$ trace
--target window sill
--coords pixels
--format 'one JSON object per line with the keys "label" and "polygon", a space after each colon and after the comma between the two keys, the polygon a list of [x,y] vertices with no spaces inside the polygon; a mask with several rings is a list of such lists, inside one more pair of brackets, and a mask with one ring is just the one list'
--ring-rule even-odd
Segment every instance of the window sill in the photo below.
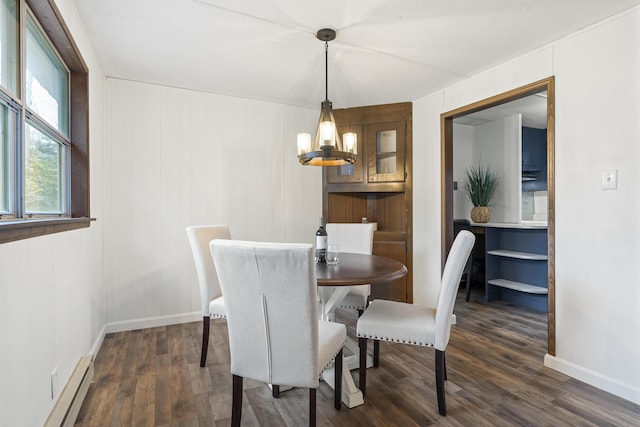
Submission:
{"label": "window sill", "polygon": [[91,221],[95,221],[95,218],[84,218],[58,218],[36,219],[13,220],[4,222],[0,222],[0,244],[39,236],[89,227]]}

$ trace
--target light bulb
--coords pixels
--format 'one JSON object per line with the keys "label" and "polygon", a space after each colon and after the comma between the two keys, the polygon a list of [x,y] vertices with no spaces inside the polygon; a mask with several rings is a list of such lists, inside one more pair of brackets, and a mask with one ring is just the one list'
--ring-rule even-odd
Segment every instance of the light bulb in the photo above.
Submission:
{"label": "light bulb", "polygon": [[308,133],[299,133],[297,136],[298,155],[305,154],[311,151],[311,135]]}
{"label": "light bulb", "polygon": [[343,138],[344,150],[347,152],[354,153],[352,154],[357,154],[357,134],[352,132],[348,132],[348,133],[343,134]]}
{"label": "light bulb", "polygon": [[320,128],[321,146],[331,145],[335,145],[334,130],[334,124],[330,121],[320,122]]}

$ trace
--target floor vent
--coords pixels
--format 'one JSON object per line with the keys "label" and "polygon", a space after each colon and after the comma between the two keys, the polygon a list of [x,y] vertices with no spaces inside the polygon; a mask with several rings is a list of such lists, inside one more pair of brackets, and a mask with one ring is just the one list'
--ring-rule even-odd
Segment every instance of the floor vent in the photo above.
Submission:
{"label": "floor vent", "polygon": [[80,359],[67,383],[61,393],[43,427],[48,427],[73,426],[93,378],[94,372],[93,363],[90,356],[86,356]]}

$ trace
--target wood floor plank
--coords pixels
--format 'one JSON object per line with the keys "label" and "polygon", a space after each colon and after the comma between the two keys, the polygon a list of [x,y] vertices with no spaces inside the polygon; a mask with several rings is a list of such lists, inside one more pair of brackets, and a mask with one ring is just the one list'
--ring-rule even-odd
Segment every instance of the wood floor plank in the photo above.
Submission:
{"label": "wood floor plank", "polygon": [[137,376],[136,385],[133,403],[133,414],[131,422],[131,425],[140,426],[155,426],[155,377],[149,374]]}
{"label": "wood floor plank", "polygon": [[[459,294],[455,309],[457,319],[446,352],[448,379],[445,386],[448,412],[446,417],[439,416],[436,399],[433,349],[392,343],[382,343],[380,367],[368,371],[366,404],[350,409],[345,406],[338,412],[333,407],[333,390],[322,382],[317,392],[318,426],[451,426],[510,427],[515,425],[540,426],[640,426],[640,406],[599,390],[543,366],[543,358],[546,352],[546,315],[499,302],[484,303],[480,289],[473,288],[470,302],[464,302],[464,291]],[[202,321],[197,322],[107,335],[95,360],[95,376],[77,420],[76,426],[229,426],[231,411],[231,381],[226,320],[213,319],[211,325],[207,365],[203,368],[199,367]],[[242,426],[300,426],[308,423],[308,390],[296,389],[282,393],[280,399],[273,399],[267,385],[245,379]],[[349,334],[353,336],[357,319],[355,311],[339,310],[336,319],[347,324]],[[354,379],[357,385],[357,371],[353,371]]]}
{"label": "wood floor plank", "polygon": [[[188,367],[189,359],[189,355],[185,352],[185,348],[190,348],[189,344],[189,335],[184,335],[184,329],[178,325],[167,326],[168,338],[169,358],[170,362],[169,369],[169,379],[171,402],[171,421],[182,421],[190,418],[195,412],[195,405],[193,399],[193,395],[189,381]],[[191,357],[191,364],[195,360]],[[195,347],[191,349],[195,352]]]}
{"label": "wood floor plank", "polygon": [[295,411],[290,412],[295,417],[291,419],[292,425],[308,425],[308,418],[306,408],[300,406],[304,400],[303,396],[306,390],[300,389],[293,390],[292,393],[282,393],[280,398],[273,399],[269,388],[262,385],[257,384],[244,389],[243,404],[243,421],[246,416],[248,410],[251,409],[256,420],[263,420],[271,426],[278,426],[285,427],[287,424],[281,414],[284,406],[298,406]]}
{"label": "wood floor plank", "polygon": [[168,353],[156,355],[156,365],[157,369],[155,395],[156,396],[154,412],[155,420],[155,425],[165,425],[171,422],[171,410],[172,406],[171,397],[171,389],[172,385],[167,374],[170,365]]}

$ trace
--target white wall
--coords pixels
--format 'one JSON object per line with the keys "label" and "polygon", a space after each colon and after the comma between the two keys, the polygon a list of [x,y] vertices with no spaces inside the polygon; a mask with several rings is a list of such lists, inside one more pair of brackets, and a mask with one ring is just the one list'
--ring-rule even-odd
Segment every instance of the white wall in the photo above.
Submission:
{"label": "white wall", "polygon": [[111,178],[107,194],[108,218],[108,234],[107,269],[110,276],[108,292],[108,332],[201,318],[197,278],[185,232],[187,225],[229,223],[233,239],[312,243],[321,209],[321,168],[300,166],[296,157],[296,134],[302,130],[314,131],[319,112],[269,103],[108,78],[108,173]]}
{"label": "white wall", "polygon": [[473,206],[464,188],[464,184],[467,168],[474,163],[473,155],[474,151],[475,127],[473,126],[453,123],[453,136],[454,140],[453,149],[453,179],[457,184],[457,190],[454,190],[453,211],[453,219],[470,219],[470,212]]}
{"label": "white wall", "polygon": [[470,212],[473,206],[464,189],[464,183],[468,166],[481,166],[490,168],[500,179],[490,203],[491,215],[490,222],[497,222],[516,223],[520,221],[520,200],[521,186],[520,165],[521,115],[516,115],[474,126],[454,124],[454,164],[453,171],[454,181],[458,181],[458,190],[454,190],[454,218],[470,218]]}
{"label": "white wall", "polygon": [[104,269],[104,137],[103,105],[104,79],[90,45],[78,20],[72,1],[56,0],[58,6],[90,70],[90,168],[91,213],[97,220],[88,228],[39,237],[0,245],[0,330],[2,378],[0,382],[0,424],[7,426],[42,426],[54,404],[50,396],[50,374],[57,366],[60,388],[64,385],[80,358],[90,353],[101,341],[106,320]]}
{"label": "white wall", "polygon": [[[640,120],[640,8],[633,12],[559,43],[555,48],[554,65],[557,74],[556,133],[556,196],[557,358],[552,362],[580,377],[594,377],[606,385],[613,381],[612,387],[621,394],[640,404],[640,282],[637,265],[640,252]],[[600,190],[602,170],[618,169],[618,190]]]}
{"label": "white wall", "polygon": [[518,223],[520,219],[520,213],[519,209],[521,188],[520,160],[521,134],[521,115],[515,115],[477,126],[475,132],[475,141],[473,149],[473,164],[487,167],[500,178],[490,204],[491,215],[490,222]]}
{"label": "white wall", "polygon": [[[433,305],[437,297],[437,286],[440,270],[440,147],[439,114],[550,76],[556,75],[556,147],[555,152],[556,218],[556,357],[545,356],[546,365],[640,404],[640,282],[636,267],[640,254],[640,167],[640,47],[640,7],[510,62],[415,101],[413,115],[414,159],[422,159],[414,174],[414,218],[422,218],[414,224],[414,302]],[[601,170],[617,169],[619,176],[618,190],[600,190]]]}

